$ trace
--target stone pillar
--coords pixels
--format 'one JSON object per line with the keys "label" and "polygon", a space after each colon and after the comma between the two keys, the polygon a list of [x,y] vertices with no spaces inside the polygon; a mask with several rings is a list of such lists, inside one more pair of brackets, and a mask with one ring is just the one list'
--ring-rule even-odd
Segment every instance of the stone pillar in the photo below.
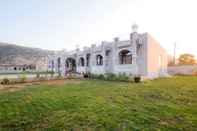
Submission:
{"label": "stone pillar", "polygon": [[138,33],[137,32],[133,32],[133,34],[132,32],[130,36],[130,40],[132,47],[132,64],[136,65],[135,66],[135,74],[133,75],[138,75],[138,70],[137,57],[138,59],[137,52],[137,45]]}
{"label": "stone pillar", "polygon": [[91,66],[95,66],[96,64],[96,56],[94,52],[94,48],[97,46],[94,44],[92,44],[91,49],[91,55],[90,62]]}
{"label": "stone pillar", "polygon": [[61,73],[62,71],[62,76],[65,76],[65,60],[62,56],[61,61],[61,65],[62,69]]}
{"label": "stone pillar", "polygon": [[117,42],[119,41],[114,41],[114,45],[112,47],[112,53],[111,51],[112,55],[111,53],[112,57],[111,56],[112,59],[112,72],[115,73],[115,66],[118,65],[119,65],[119,58],[117,48]]}

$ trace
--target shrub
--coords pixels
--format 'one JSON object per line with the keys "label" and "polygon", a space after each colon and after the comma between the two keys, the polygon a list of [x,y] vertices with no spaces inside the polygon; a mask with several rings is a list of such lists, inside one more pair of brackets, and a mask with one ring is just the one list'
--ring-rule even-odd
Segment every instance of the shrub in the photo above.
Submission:
{"label": "shrub", "polygon": [[10,80],[8,78],[4,78],[1,82],[1,84],[6,85],[10,83]]}
{"label": "shrub", "polygon": [[105,75],[105,79],[111,81],[117,80],[117,76],[115,74],[111,73],[106,73]]}
{"label": "shrub", "polygon": [[120,81],[129,81],[129,77],[124,73],[121,73],[119,74],[117,79]]}
{"label": "shrub", "polygon": [[98,75],[94,74],[90,74],[90,76],[89,77],[93,79],[97,79],[98,77]]}
{"label": "shrub", "polygon": [[112,81],[123,81],[127,82],[130,81],[130,77],[128,76],[124,73],[118,75],[111,73],[106,73],[105,75],[101,74],[100,75],[94,74],[90,74],[90,78],[95,79],[105,80]]}
{"label": "shrub", "polygon": [[27,79],[25,74],[21,74],[23,75],[21,76],[19,81],[20,83],[24,83]]}
{"label": "shrub", "polygon": [[139,83],[141,81],[141,77],[139,76],[138,76],[134,77],[134,79],[135,83]]}
{"label": "shrub", "polygon": [[40,78],[40,73],[38,71],[36,74],[36,78]]}
{"label": "shrub", "polygon": [[105,76],[102,74],[89,74],[89,78],[102,80],[105,80]]}
{"label": "shrub", "polygon": [[97,79],[104,80],[105,80],[105,76],[103,74],[99,74],[101,75],[98,75]]}

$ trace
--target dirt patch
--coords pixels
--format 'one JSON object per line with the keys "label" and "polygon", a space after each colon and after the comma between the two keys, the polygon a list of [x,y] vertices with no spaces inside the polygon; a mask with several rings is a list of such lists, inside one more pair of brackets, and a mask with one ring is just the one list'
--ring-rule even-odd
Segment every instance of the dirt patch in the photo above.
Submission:
{"label": "dirt patch", "polygon": [[45,81],[33,82],[23,83],[17,84],[5,85],[1,85],[0,83],[0,91],[7,91],[12,92],[17,91],[29,86],[36,85],[57,85],[59,86],[67,84],[79,84],[80,82],[80,80],[74,80],[70,79],[72,80],[53,80]]}
{"label": "dirt patch", "polygon": [[20,84],[21,85],[18,84],[14,85],[1,85],[0,87],[0,91],[7,91],[12,92],[20,90],[24,88],[25,87],[27,86]]}
{"label": "dirt patch", "polygon": [[78,84],[81,82],[78,80],[51,80],[53,81],[49,81],[41,82],[41,84],[54,85],[58,85],[71,84]]}

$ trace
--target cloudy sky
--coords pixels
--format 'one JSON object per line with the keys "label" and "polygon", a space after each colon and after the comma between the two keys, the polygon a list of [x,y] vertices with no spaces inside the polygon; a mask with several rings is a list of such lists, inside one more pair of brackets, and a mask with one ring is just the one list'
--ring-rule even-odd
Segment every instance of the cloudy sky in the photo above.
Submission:
{"label": "cloudy sky", "polygon": [[111,41],[114,37],[118,36],[122,39],[128,39],[131,31],[131,25],[136,22],[139,26],[139,32],[148,32],[156,38],[167,50],[171,55],[173,52],[173,46],[176,41],[177,45],[177,50],[178,54],[188,52],[197,55],[197,0],[71,0],[0,0],[0,41],[3,42],[12,43],[25,46],[56,50],[65,49],[69,50],[74,49],[78,44],[80,47],[89,46],[93,43],[98,43],[104,40]]}

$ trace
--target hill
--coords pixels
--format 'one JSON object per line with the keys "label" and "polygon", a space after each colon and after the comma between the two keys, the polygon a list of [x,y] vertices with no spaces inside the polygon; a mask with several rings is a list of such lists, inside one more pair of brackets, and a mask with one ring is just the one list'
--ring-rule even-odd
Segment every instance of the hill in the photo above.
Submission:
{"label": "hill", "polygon": [[53,51],[39,49],[37,48],[32,48],[20,46],[12,44],[2,43],[0,43],[0,64],[17,64],[15,65],[24,64],[34,64],[36,62],[43,60],[43,58],[45,58],[49,55],[53,53]]}

